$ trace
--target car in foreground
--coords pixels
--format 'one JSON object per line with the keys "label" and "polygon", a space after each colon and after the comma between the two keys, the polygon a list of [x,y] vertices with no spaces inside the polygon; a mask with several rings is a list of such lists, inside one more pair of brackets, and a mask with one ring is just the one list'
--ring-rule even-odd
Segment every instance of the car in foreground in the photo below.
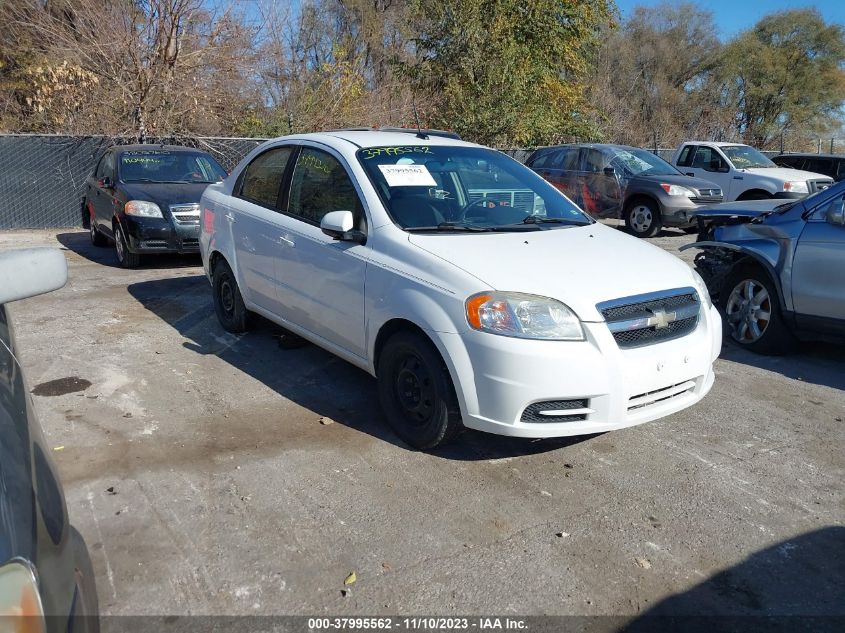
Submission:
{"label": "car in foreground", "polygon": [[780,167],[796,169],[822,174],[838,182],[839,181],[845,179],[845,156],[832,154],[792,153],[788,154],[782,154],[772,157],[772,161]]}
{"label": "car in foreground", "polygon": [[83,225],[89,229],[91,241],[95,246],[105,246],[113,242],[118,261],[125,269],[139,266],[142,255],[169,253],[198,253],[199,215],[199,201],[205,187],[226,177],[226,172],[210,154],[196,149],[163,145],[128,145],[109,148],[100,159],[93,174],[86,180],[86,192],[83,202]]}
{"label": "car in foreground", "polygon": [[656,155],[646,150],[627,146],[604,144],[583,144],[579,145],[563,145],[537,149],[524,163],[546,179],[592,216],[600,218],[622,218],[630,232],[638,237],[652,237],[664,226],[692,229],[696,226],[692,219],[693,213],[700,205],[723,202],[721,187],[710,181],[685,175]]}
{"label": "car in foreground", "polygon": [[777,354],[789,351],[797,339],[845,339],[845,181],[801,200],[734,203],[714,206],[697,213],[702,226],[697,242],[681,247],[700,249],[695,264],[722,310],[731,337],[741,346],[760,353]]}
{"label": "car in foreground", "polygon": [[725,201],[761,200],[775,198],[798,199],[824,189],[833,184],[833,180],[824,174],[780,167],[755,148],[743,144],[722,142],[688,141],[680,144],[671,161],[680,171],[690,176],[705,178],[714,182],[722,189]]}
{"label": "car in foreground", "polygon": [[721,322],[702,280],[684,262],[659,248],[596,222],[536,173],[501,152],[428,132],[336,131],[283,137],[269,141],[250,153],[224,182],[211,185],[203,195],[200,248],[219,321],[230,333],[246,331],[255,312],[376,376],[381,404],[389,425],[408,443],[423,450],[444,443],[464,427],[505,435],[537,438],[605,432],[663,417],[700,401],[714,384],[713,364],[721,346]]}
{"label": "car in foreground", "polygon": [[84,541],[70,525],[62,487],[36,417],[20,363],[7,307],[8,303],[61,288],[67,280],[67,269],[64,255],[59,249],[25,249],[0,253],[0,631],[57,631],[95,633],[99,630],[95,582]]}

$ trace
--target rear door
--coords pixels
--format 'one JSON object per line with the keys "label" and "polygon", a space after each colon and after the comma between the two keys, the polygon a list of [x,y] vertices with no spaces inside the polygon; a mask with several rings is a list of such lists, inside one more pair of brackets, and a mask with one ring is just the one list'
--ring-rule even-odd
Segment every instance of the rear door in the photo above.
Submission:
{"label": "rear door", "polygon": [[799,239],[794,257],[792,277],[792,293],[795,312],[801,315],[839,320],[845,325],[845,226],[829,223],[826,218],[829,208],[834,205],[843,203],[843,196],[837,195],[832,200],[826,201],[813,210]]}
{"label": "rear door", "polygon": [[594,148],[581,148],[580,193],[583,204],[582,208],[593,216],[601,218],[619,218],[621,207],[621,190],[618,178],[612,173],[603,171],[610,166],[607,154],[601,150]]}
{"label": "rear door", "polygon": [[289,318],[290,314],[276,287],[278,261],[282,254],[282,237],[284,230],[284,217],[279,211],[280,193],[288,162],[297,146],[291,145],[271,147],[254,158],[244,170],[235,186],[235,197],[231,198],[232,204],[230,208],[220,205],[218,212],[231,227],[239,283],[242,292],[250,302],[283,319]]}

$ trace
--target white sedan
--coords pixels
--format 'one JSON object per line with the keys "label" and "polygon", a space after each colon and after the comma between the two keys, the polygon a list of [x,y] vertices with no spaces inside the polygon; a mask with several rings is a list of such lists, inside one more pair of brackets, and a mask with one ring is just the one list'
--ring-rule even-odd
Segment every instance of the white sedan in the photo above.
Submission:
{"label": "white sedan", "polygon": [[258,313],[376,376],[384,415],[397,434],[416,448],[432,448],[450,439],[464,427],[512,436],[549,437],[604,432],[660,418],[700,401],[714,384],[713,363],[721,347],[721,320],[700,277],[679,259],[647,243],[597,223],[538,175],[500,152],[434,132],[358,130],[288,136],[268,141],[249,154],[223,182],[209,186],[203,195],[200,246],[205,270],[212,284],[216,312],[223,327],[232,333],[247,330],[251,313]]}

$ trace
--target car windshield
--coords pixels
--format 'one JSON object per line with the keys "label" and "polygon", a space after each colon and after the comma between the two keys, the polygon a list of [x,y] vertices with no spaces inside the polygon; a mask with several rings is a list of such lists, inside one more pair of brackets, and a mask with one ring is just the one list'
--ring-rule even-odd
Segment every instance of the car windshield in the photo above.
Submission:
{"label": "car windshield", "polygon": [[759,151],[749,146],[743,145],[734,145],[732,146],[722,146],[721,150],[737,169],[778,167],[777,165]]}
{"label": "car windshield", "polygon": [[410,145],[366,148],[358,150],[358,157],[394,222],[408,231],[511,231],[551,229],[567,226],[592,224],[592,220],[560,192],[531,170],[501,153],[490,149],[464,146]]}
{"label": "car windshield", "polygon": [[119,180],[128,183],[146,182],[165,183],[210,183],[222,181],[227,175],[224,169],[208,154],[201,152],[159,150],[122,151],[119,163]]}
{"label": "car windshield", "polygon": [[610,165],[615,168],[623,170],[632,176],[651,176],[680,175],[679,171],[670,164],[651,152],[640,149],[614,149]]}

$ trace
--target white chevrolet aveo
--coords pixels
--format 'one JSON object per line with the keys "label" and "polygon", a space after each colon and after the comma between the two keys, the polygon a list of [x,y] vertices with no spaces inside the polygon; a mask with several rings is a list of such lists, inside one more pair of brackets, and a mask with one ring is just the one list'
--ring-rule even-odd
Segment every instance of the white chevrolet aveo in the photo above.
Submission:
{"label": "white chevrolet aveo", "polygon": [[713,363],[721,348],[721,320],[700,277],[681,260],[660,249],[593,221],[566,197],[535,173],[502,153],[436,132],[353,130],[289,136],[266,142],[246,156],[225,181],[209,186],[203,195],[200,246],[205,270],[212,283],[216,314],[229,332],[243,332],[255,312],[375,375],[385,417],[397,434],[414,447],[431,448],[448,440],[464,427],[505,435],[536,438],[598,433],[654,420],[692,405],[705,396],[714,382]]}

